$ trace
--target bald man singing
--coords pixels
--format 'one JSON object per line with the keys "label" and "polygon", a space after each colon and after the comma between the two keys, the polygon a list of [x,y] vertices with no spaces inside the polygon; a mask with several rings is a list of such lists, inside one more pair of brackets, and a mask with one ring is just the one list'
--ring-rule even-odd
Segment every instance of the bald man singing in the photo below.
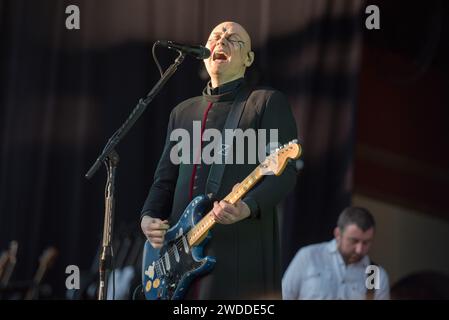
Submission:
{"label": "bald man singing", "polygon": [[[174,163],[170,153],[178,141],[171,141],[170,134],[176,129],[186,129],[192,140],[190,145],[194,145],[194,122],[200,122],[202,134],[208,129],[227,130],[228,118],[240,114],[233,109],[242,108],[237,124],[238,129],[254,131],[276,129],[279,143],[283,144],[295,139],[297,134],[296,124],[286,97],[280,92],[268,87],[250,88],[245,79],[245,70],[252,65],[255,58],[249,34],[242,26],[234,22],[224,22],[214,27],[205,45],[211,52],[211,56],[204,61],[210,79],[201,95],[188,99],[174,108],[170,115],[165,146],[154,176],[154,180],[142,210],[141,229],[153,247],[158,248],[163,245],[166,230],[177,222],[186,207],[194,197],[208,192],[212,166],[223,166],[224,170],[211,207],[217,224],[211,231],[212,237],[205,249],[205,255],[215,256],[217,262],[211,272],[195,280],[189,287],[185,299],[236,299],[281,298],[281,288],[278,222],[276,212],[276,206],[296,184],[296,171],[294,166],[289,164],[281,176],[267,176],[234,205],[222,200],[231,190],[257,167],[258,163],[251,163],[246,155],[243,164],[209,164],[202,160]],[[194,159],[203,153],[191,149],[188,159]],[[203,150],[209,142],[203,140],[201,144]]]}

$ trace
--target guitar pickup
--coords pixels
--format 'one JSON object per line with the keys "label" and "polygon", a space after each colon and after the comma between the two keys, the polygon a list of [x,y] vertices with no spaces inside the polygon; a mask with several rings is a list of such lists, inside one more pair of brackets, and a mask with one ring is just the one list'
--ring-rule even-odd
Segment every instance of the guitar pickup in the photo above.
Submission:
{"label": "guitar pickup", "polygon": [[166,269],[168,271],[171,269],[170,260],[168,252],[165,252],[164,256],[165,260],[164,258],[165,261]]}

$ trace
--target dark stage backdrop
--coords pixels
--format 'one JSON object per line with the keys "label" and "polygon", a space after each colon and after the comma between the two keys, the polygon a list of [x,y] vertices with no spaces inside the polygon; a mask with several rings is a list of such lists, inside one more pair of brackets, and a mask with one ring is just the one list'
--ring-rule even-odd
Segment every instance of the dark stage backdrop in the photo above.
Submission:
{"label": "dark stage backdrop", "polygon": [[[160,76],[151,57],[151,46],[156,39],[165,39],[190,43],[205,43],[210,30],[221,21],[232,20],[243,24],[252,36],[256,60],[248,75],[251,82],[275,87],[287,94],[297,121],[300,140],[303,146],[303,168],[299,173],[296,188],[282,206],[282,249],[284,269],[299,247],[310,243],[329,239],[337,216],[350,202],[352,183],[352,162],[354,139],[354,115],[361,50],[362,0],[225,1],[109,1],[15,0],[0,2],[0,82],[0,249],[6,249],[10,240],[19,241],[18,260],[11,282],[31,279],[41,253],[47,246],[55,246],[60,253],[47,277],[54,290],[53,297],[64,298],[65,286],[65,266],[73,264],[83,269],[90,269],[101,239],[104,207],[105,171],[103,167],[90,182],[83,177],[108,138],[122,123],[141,97],[145,96]],[[153,173],[162,149],[169,113],[177,103],[201,92],[207,80],[201,62],[188,58],[117,149],[121,157],[116,184],[117,203],[115,222],[116,230],[131,225],[138,229],[140,210],[153,179]],[[79,5],[81,16],[81,30],[65,29],[66,5]],[[160,48],[157,53],[163,65],[167,67],[175,55]]]}

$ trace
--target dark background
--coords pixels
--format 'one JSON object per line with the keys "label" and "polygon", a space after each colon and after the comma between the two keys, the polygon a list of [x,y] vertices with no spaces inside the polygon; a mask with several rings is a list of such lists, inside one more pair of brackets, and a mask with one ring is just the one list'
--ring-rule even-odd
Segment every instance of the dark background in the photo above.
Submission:
{"label": "dark background", "polygon": [[[221,21],[232,20],[241,23],[252,36],[256,61],[247,74],[250,82],[276,87],[287,95],[296,118],[303,151],[304,168],[300,171],[296,188],[281,206],[283,269],[299,248],[307,244],[330,239],[336,218],[343,208],[350,204],[352,193],[356,192],[425,212],[444,221],[449,221],[449,212],[446,199],[449,189],[448,118],[448,4],[437,0],[415,3],[404,1],[373,1],[369,3],[357,0],[287,1],[100,1],[15,0],[0,2],[0,250],[6,250],[11,239],[19,242],[17,264],[11,282],[30,280],[38,265],[38,258],[46,247],[55,246],[60,252],[47,278],[53,289],[52,298],[64,298],[65,267],[73,263],[85,270],[96,266],[94,259],[101,239],[104,207],[103,199],[105,172],[104,167],[89,181],[83,177],[109,137],[123,122],[141,97],[145,96],[160,76],[151,57],[151,47],[155,40],[166,39],[188,43],[204,43],[213,27]],[[202,62],[188,57],[118,148],[120,162],[116,184],[117,202],[115,224],[117,234],[138,233],[140,210],[153,179],[153,173],[162,149],[169,112],[180,101],[200,93],[207,80]],[[81,30],[65,29],[65,7],[71,4],[79,5],[81,15]],[[367,4],[378,4],[381,14],[381,29],[368,31],[365,26]],[[158,56],[163,66],[169,66],[175,54],[158,48]]]}

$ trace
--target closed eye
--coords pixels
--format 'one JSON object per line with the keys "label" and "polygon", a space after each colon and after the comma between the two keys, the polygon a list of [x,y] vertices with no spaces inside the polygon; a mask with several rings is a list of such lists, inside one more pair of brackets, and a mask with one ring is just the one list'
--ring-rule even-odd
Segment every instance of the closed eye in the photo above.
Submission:
{"label": "closed eye", "polygon": [[237,44],[241,47],[243,47],[244,43],[243,41],[239,40],[232,39],[228,39],[228,41],[234,45]]}
{"label": "closed eye", "polygon": [[[232,36],[228,37],[227,36],[226,40],[233,45],[239,44],[238,45],[241,47],[243,47],[245,43],[244,41],[239,40]],[[217,35],[216,36],[208,40],[208,43],[214,43],[218,41],[221,37],[222,36]]]}

